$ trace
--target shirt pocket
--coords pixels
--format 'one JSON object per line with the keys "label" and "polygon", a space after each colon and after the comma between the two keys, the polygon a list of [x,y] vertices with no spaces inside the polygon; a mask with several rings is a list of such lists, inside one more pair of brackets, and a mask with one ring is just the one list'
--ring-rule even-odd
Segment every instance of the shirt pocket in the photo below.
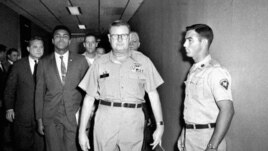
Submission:
{"label": "shirt pocket", "polygon": [[194,98],[198,98],[203,97],[204,91],[204,78],[202,77],[197,76],[193,77],[188,83],[189,87],[189,92]]}

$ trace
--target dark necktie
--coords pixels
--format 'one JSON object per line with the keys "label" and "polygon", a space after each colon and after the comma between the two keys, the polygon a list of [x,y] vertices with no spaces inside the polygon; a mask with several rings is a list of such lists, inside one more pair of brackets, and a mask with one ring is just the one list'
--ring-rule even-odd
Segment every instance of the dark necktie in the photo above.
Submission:
{"label": "dark necktie", "polygon": [[34,60],[35,64],[34,65],[33,75],[35,83],[36,81],[36,75],[38,63],[37,60]]}
{"label": "dark necktie", "polygon": [[66,67],[64,61],[63,60],[63,56],[60,56],[61,62],[61,68],[62,82],[63,86],[65,83],[66,74],[67,70],[66,72]]}

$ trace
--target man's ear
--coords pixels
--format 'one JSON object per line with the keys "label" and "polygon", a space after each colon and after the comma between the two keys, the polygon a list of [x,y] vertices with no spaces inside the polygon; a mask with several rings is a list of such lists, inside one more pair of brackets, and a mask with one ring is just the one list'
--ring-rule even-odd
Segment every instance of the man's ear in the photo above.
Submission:
{"label": "man's ear", "polygon": [[28,49],[30,49],[27,45],[27,51],[30,52],[30,50]]}
{"label": "man's ear", "polygon": [[208,39],[202,38],[201,42],[202,42],[203,45],[208,46]]}

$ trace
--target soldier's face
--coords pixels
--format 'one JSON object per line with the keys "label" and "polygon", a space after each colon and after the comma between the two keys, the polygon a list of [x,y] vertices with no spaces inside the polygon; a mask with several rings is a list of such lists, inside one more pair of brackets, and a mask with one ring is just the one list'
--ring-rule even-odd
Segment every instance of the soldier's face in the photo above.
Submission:
{"label": "soldier's face", "polygon": [[129,32],[130,32],[127,26],[115,26],[110,29],[110,34],[108,36],[111,46],[113,50],[114,51],[118,53],[124,53],[128,51],[129,47]]}
{"label": "soldier's face", "polygon": [[86,50],[88,53],[92,53],[95,52],[97,46],[97,42],[95,37],[91,36],[89,36],[85,38],[84,46]]}
{"label": "soldier's face", "polygon": [[200,37],[197,32],[194,31],[194,30],[191,30],[187,31],[185,38],[185,41],[183,45],[184,46],[186,51],[186,55],[189,57],[195,58],[195,57],[199,56],[202,50],[202,41]]}

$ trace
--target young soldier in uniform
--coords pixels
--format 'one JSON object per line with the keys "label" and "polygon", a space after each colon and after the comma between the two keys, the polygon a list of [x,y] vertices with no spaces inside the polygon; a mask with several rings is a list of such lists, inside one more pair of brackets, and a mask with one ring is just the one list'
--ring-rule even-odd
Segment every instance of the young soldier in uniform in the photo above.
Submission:
{"label": "young soldier in uniform", "polygon": [[90,67],[92,65],[97,56],[96,47],[98,46],[97,37],[95,35],[91,34],[87,34],[85,37],[85,39],[83,43],[83,47],[84,46],[86,50],[82,55],[84,55]]}
{"label": "young soldier in uniform", "polygon": [[186,28],[187,32],[186,33],[184,47],[185,47],[187,56],[192,58],[195,63],[191,68],[188,74],[186,83],[186,95],[184,105],[184,113],[185,127],[182,131],[181,136],[178,141],[178,148],[182,151],[226,151],[226,143],[224,137],[227,132],[234,114],[234,110],[231,91],[231,78],[229,73],[225,68],[221,67],[219,63],[212,59],[209,53],[209,48],[213,38],[213,31],[209,26],[202,24],[196,24]]}
{"label": "young soldier in uniform", "polygon": [[94,151],[115,151],[119,150],[124,151],[141,151],[143,140],[144,123],[145,121],[143,112],[141,107],[144,102],[144,98],[145,90],[148,94],[151,102],[154,115],[157,122],[157,128],[153,135],[154,141],[151,145],[155,148],[161,141],[164,129],[161,106],[159,96],[156,88],[163,83],[162,79],[149,58],[145,56],[141,53],[136,51],[131,51],[129,48],[129,38],[130,28],[127,23],[120,21],[116,21],[111,24],[108,37],[112,47],[112,51],[96,60],[79,85],[87,93],[83,103],[81,119],[79,130],[79,142],[83,151],[90,149],[88,138],[86,134],[86,127],[95,98],[99,99],[99,106],[96,113],[94,131]]}

